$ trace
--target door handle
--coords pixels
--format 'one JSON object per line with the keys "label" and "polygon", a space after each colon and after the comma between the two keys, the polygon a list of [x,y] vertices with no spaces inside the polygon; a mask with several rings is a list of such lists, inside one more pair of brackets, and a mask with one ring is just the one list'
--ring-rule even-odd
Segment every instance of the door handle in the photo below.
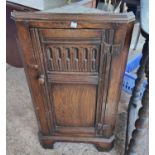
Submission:
{"label": "door handle", "polygon": [[28,67],[36,70],[38,69],[38,65],[36,64],[28,64]]}
{"label": "door handle", "polygon": [[45,76],[42,74],[41,74],[38,79],[39,84],[41,84],[41,85],[45,83]]}

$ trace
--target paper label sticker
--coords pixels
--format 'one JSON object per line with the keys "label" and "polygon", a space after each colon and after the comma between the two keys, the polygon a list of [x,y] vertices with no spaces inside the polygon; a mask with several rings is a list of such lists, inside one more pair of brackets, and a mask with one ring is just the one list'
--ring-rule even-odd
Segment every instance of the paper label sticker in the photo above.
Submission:
{"label": "paper label sticker", "polygon": [[73,28],[77,28],[77,22],[75,21],[71,21],[70,27]]}

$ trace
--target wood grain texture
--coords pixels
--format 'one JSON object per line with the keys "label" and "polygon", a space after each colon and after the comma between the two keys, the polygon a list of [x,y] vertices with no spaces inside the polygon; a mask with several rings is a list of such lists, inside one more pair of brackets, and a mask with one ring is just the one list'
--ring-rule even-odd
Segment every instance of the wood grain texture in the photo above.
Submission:
{"label": "wood grain texture", "polygon": [[95,117],[96,97],[96,86],[90,85],[78,85],[74,84],[70,85],[62,84],[55,84],[52,86],[52,90],[54,109],[56,116],[56,124],[59,126],[65,126],[93,127],[95,122]]}
{"label": "wood grain texture", "polygon": [[51,83],[61,83],[76,84],[86,84],[97,85],[98,83],[98,73],[91,73],[75,72],[69,72],[71,73],[63,72],[48,72],[47,74],[48,82]]}
{"label": "wood grain texture", "polygon": [[46,51],[48,62],[48,69],[49,71],[53,71],[70,72],[68,71],[77,72],[98,72],[98,68],[99,50],[99,46],[87,45],[65,45],[60,44],[52,46],[46,47]]}
{"label": "wood grain texture", "polygon": [[[105,114],[104,123],[110,125],[110,129],[109,129],[103,134],[107,137],[111,136],[113,132],[115,127],[116,115],[119,101],[120,97],[121,90],[124,72],[125,72],[125,68],[127,61],[127,57],[129,49],[129,45],[132,33],[133,27],[133,23],[130,23],[130,24],[122,26],[118,29],[116,30],[114,40],[113,40],[115,44],[121,43],[122,49],[121,47],[121,51],[119,55],[114,54],[111,59],[110,75],[109,79],[109,83],[107,95],[106,105],[105,110]],[[125,32],[127,33],[124,33]]]}
{"label": "wood grain texture", "polygon": [[64,39],[64,38],[68,40],[76,39],[80,38],[78,39],[87,39],[88,41],[88,36],[87,36],[89,33],[89,39],[93,39],[94,40],[98,38],[101,38],[101,34],[99,29],[90,29],[92,30],[88,29],[84,29],[80,30],[76,29],[40,29],[40,33],[42,34],[43,38],[44,41],[48,41],[58,39]]}
{"label": "wood grain texture", "polygon": [[[34,100],[35,109],[39,109],[36,113],[39,120],[41,137],[40,138],[41,144],[46,147],[51,147],[55,141],[89,142],[90,142],[104,149],[109,148],[113,145],[114,136],[113,135],[122,81],[125,68],[132,31],[134,18],[130,13],[125,15],[101,15],[93,14],[92,16],[88,14],[72,14],[67,16],[60,14],[40,14],[40,19],[38,19],[38,14],[28,14],[14,13],[14,18],[16,19],[19,36],[21,44],[25,68],[32,96]],[[73,20],[73,19],[77,21],[78,25],[76,29],[70,28],[70,24]]]}

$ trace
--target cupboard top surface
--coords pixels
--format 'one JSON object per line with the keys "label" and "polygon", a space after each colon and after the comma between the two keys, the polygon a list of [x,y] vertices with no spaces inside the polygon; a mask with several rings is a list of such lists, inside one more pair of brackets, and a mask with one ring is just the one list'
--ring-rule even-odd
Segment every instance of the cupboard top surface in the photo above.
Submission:
{"label": "cupboard top surface", "polygon": [[[106,13],[102,11],[92,8],[90,9],[86,7],[81,6],[77,6],[71,5],[73,6],[66,6],[70,8],[68,11],[64,11],[67,9],[62,10],[62,12],[58,11],[61,9],[52,9],[56,11],[49,11],[51,10],[44,12],[43,11],[37,12],[31,12],[27,13],[21,12],[12,12],[12,17],[16,20],[20,21],[24,20],[31,21],[33,20],[38,21],[66,21],[70,20],[83,21],[88,21],[92,23],[100,22],[101,23],[123,23],[127,23],[131,22],[135,20],[135,17],[133,13],[132,12],[117,14],[110,13]],[[77,9],[75,9],[75,11],[71,12],[69,10],[74,10],[74,8],[77,7]]]}

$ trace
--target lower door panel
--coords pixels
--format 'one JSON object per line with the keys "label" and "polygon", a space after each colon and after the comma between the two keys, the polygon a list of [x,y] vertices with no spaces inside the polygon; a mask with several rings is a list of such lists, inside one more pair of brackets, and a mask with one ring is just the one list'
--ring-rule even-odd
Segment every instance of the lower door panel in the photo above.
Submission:
{"label": "lower door panel", "polygon": [[69,127],[94,127],[95,123],[96,100],[96,85],[92,85],[72,84],[52,84],[51,89],[51,96],[53,104],[55,114],[55,118],[56,126]]}

